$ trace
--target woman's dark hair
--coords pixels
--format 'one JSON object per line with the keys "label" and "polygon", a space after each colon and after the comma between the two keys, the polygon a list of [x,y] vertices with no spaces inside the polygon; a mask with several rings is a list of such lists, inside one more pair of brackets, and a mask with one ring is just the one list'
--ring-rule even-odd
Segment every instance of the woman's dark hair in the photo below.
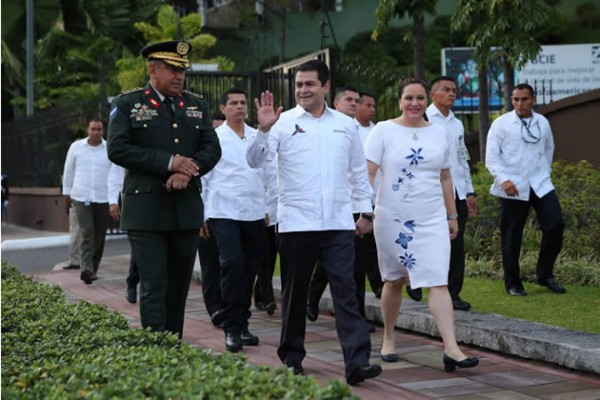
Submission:
{"label": "woman's dark hair", "polygon": [[428,93],[428,87],[425,81],[419,79],[413,78],[407,78],[400,81],[398,89],[398,98],[400,99],[406,86],[413,84],[417,84],[422,86],[425,90],[426,93]]}
{"label": "woman's dark hair", "polygon": [[[424,89],[426,94],[427,92],[428,94],[428,87],[425,81],[419,79],[413,78],[408,78],[401,80],[398,87],[398,98],[400,99],[402,96],[404,90],[408,85],[415,84],[421,85]],[[425,121],[429,122],[426,112],[423,115]]]}

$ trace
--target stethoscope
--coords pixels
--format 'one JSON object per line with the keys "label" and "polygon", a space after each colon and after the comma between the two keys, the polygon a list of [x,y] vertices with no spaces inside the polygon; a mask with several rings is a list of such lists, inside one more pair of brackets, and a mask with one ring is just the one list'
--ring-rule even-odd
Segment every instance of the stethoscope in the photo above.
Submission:
{"label": "stethoscope", "polygon": [[522,122],[521,131],[522,139],[527,143],[535,144],[541,140],[541,131],[538,124],[535,124],[534,127],[537,128],[537,135],[532,130],[531,125],[533,121],[533,117],[529,120],[528,124],[523,118],[519,117],[520,121]]}

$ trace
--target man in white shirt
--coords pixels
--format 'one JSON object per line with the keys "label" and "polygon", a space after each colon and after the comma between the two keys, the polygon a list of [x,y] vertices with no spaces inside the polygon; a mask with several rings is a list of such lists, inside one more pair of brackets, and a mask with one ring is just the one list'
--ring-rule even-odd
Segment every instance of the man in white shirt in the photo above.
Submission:
{"label": "man in white shirt", "polygon": [[519,259],[523,230],[531,207],[535,209],[542,234],[541,246],[536,269],[537,283],[556,293],[565,293],[566,289],[554,279],[553,271],[555,262],[562,247],[564,225],[559,201],[551,181],[551,166],[554,148],[553,136],[549,122],[546,118],[532,110],[535,100],[534,88],[527,84],[515,85],[512,95],[512,103],[514,110],[499,117],[491,125],[487,140],[486,155],[486,166],[494,178],[490,193],[500,198],[501,210],[500,226],[505,289],[510,296],[526,296],[520,277]]}
{"label": "man in white shirt", "polygon": [[456,84],[453,78],[446,76],[441,76],[432,80],[430,88],[430,94],[432,102],[427,109],[426,113],[430,122],[444,127],[448,134],[450,146],[450,168],[458,217],[459,232],[456,238],[451,241],[451,247],[450,266],[448,276],[448,289],[452,299],[454,310],[470,311],[471,305],[460,297],[464,279],[465,262],[464,235],[467,220],[469,216],[474,217],[477,213],[477,202],[471,179],[468,161],[470,159],[464,140],[464,126],[451,110],[454,105],[457,93]]}
{"label": "man in white shirt", "polygon": [[76,212],[80,234],[80,242],[79,247],[82,271],[80,277],[85,284],[91,284],[93,280],[97,279],[97,270],[102,257],[104,246],[109,214],[108,195],[108,174],[111,164],[107,155],[106,142],[103,138],[103,123],[99,120],[90,120],[87,131],[88,137],[74,142],[69,148],[65,163],[63,177],[63,193],[67,207],[73,206]]}
{"label": "man in white shirt", "polygon": [[[375,241],[372,232],[361,236],[355,236],[355,258],[354,275],[356,286],[356,292],[360,314],[366,318],[365,307],[366,276],[369,275],[374,293],[381,289],[382,284],[378,269],[378,264]],[[358,90],[351,86],[343,86],[338,92],[334,101],[334,109],[354,119],[358,126],[360,139],[363,145],[369,131],[374,125],[371,120],[367,120],[367,129],[363,129],[361,123],[356,119],[360,106],[361,96]],[[328,278],[325,270],[321,264],[317,262],[310,284],[306,313],[309,320],[314,321],[318,318],[319,310],[319,303],[328,283]],[[370,332],[375,332],[374,324],[367,320]],[[355,222],[360,216],[360,212],[353,212]]]}
{"label": "man in white shirt", "polygon": [[205,215],[210,233],[215,237],[220,260],[221,304],[222,326],[225,333],[225,346],[228,351],[239,352],[245,346],[256,346],[259,341],[258,337],[250,333],[248,327],[253,286],[258,268],[262,265],[266,245],[265,204],[265,187],[263,171],[249,166],[246,160],[246,150],[256,135],[256,130],[246,124],[245,120],[248,110],[246,96],[243,90],[233,88],[226,91],[222,98],[220,109],[225,116],[225,123],[218,127],[216,131],[222,151],[221,158],[212,171],[205,176],[205,192],[206,204]]}
{"label": "man in white shirt", "polygon": [[[359,91],[360,100],[355,119],[357,124],[360,138],[363,146],[368,135],[375,125],[374,121],[376,110],[376,105],[375,98],[372,93],[365,91]],[[365,266],[367,278],[368,278],[373,292],[377,298],[381,298],[383,284],[379,270],[378,264],[377,253],[374,235],[370,234],[364,236],[365,240],[364,246],[366,249],[363,253],[366,257],[364,262],[361,263]],[[378,171],[374,182],[372,202],[375,205],[375,198],[381,178],[381,172]],[[357,258],[359,253],[357,252]]]}
{"label": "man in white shirt", "polygon": [[[320,60],[310,60],[297,67],[295,78],[296,107],[282,114],[282,108],[275,109],[272,92],[262,92],[260,101],[256,100],[259,124],[257,137],[248,149],[247,158],[251,167],[259,167],[273,152],[277,153],[279,194],[278,213],[278,234],[282,284],[282,328],[278,355],[282,362],[297,374],[303,374],[302,362],[306,354],[304,343],[306,323],[305,312],[309,282],[317,259],[322,263],[331,279],[330,285],[335,309],[336,327],[344,355],[346,381],[352,386],[381,374],[381,366],[369,364],[371,345],[367,324],[359,312],[353,275],[354,263],[353,232],[362,235],[372,231],[371,192],[367,178],[366,161],[355,123],[351,118],[327,107],[325,96],[330,87],[328,66]],[[352,215],[354,206],[363,214],[355,224]]]}

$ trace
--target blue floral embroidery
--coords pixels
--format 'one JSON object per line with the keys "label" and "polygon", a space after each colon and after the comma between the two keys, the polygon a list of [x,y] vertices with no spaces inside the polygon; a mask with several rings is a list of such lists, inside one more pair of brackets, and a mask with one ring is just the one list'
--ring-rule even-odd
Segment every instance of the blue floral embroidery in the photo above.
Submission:
{"label": "blue floral embroidery", "polygon": [[400,186],[399,184],[393,184],[392,187],[393,191],[398,191]]}
{"label": "blue floral embroidery", "polygon": [[422,147],[417,150],[411,148],[412,154],[409,155],[404,158],[407,159],[411,160],[410,165],[418,165],[418,164],[420,160],[424,160],[424,156],[421,156],[421,152],[423,148]]}
{"label": "blue floral embroidery", "polygon": [[398,239],[396,239],[395,243],[399,244],[405,249],[409,248],[408,247],[408,243],[414,238],[412,236],[404,234],[405,233],[400,232],[399,235]]}
{"label": "blue floral embroidery", "polygon": [[404,223],[404,226],[409,230],[414,233],[416,225],[414,222],[414,220],[409,220]]}
{"label": "blue floral embroidery", "polygon": [[403,264],[408,270],[412,270],[416,265],[416,259],[414,258],[412,253],[404,252],[404,255],[400,255],[400,259]]}

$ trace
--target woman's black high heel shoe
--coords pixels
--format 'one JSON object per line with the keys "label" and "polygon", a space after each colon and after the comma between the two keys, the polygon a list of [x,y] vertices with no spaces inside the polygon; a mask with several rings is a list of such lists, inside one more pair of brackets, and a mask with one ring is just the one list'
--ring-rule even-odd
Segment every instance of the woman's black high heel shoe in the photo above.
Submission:
{"label": "woman's black high heel shoe", "polygon": [[477,366],[479,362],[479,359],[475,357],[470,357],[465,359],[461,361],[457,361],[444,354],[443,358],[444,368],[445,366],[445,371],[450,372],[455,371],[456,367],[463,368],[469,368]]}

